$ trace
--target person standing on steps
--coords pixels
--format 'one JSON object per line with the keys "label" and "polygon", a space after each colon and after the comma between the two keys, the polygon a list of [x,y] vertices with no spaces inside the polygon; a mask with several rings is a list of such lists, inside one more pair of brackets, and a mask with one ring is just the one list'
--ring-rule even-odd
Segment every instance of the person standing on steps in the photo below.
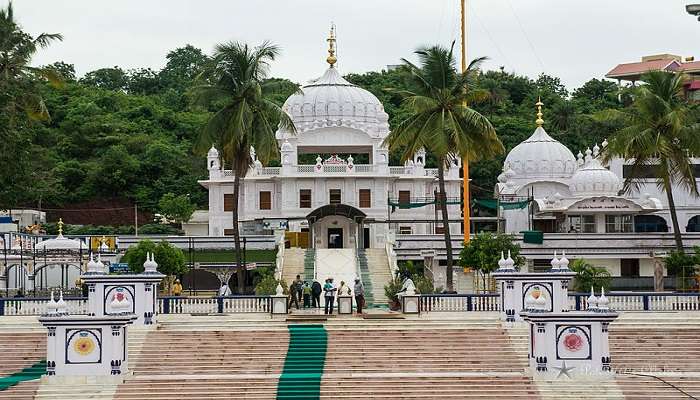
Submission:
{"label": "person standing on steps", "polygon": [[294,280],[295,287],[296,289],[294,293],[297,297],[297,301],[300,302],[302,301],[303,291],[303,286],[304,282],[301,279],[300,275],[298,275],[297,274],[295,282]]}
{"label": "person standing on steps", "polygon": [[296,309],[300,309],[299,304],[296,286],[296,281],[294,281],[290,284],[289,289],[289,301],[288,308],[291,313],[292,305],[293,303],[296,307]]}
{"label": "person standing on steps", "polygon": [[356,304],[357,310],[357,315],[361,315],[363,310],[365,298],[364,300],[364,287],[359,277],[356,276],[353,290],[355,297]]}
{"label": "person standing on steps", "polygon": [[312,307],[311,306],[311,287],[306,280],[303,285],[303,307],[304,309]]}
{"label": "person standing on steps", "polygon": [[332,278],[328,278],[325,283],[323,289],[325,293],[324,295],[325,305],[325,315],[332,315],[334,306],[335,293],[337,289],[332,282]]}
{"label": "person standing on steps", "polygon": [[320,308],[321,305],[320,296],[323,290],[321,284],[316,280],[314,280],[312,284],[312,302],[313,308]]}

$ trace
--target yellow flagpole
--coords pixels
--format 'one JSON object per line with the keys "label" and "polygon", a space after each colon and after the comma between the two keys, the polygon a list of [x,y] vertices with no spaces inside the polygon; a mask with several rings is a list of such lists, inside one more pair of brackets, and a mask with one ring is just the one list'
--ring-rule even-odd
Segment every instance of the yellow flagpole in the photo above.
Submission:
{"label": "yellow flagpole", "polygon": [[[463,213],[464,235],[464,242],[470,242],[470,215],[469,166],[468,159],[466,156],[462,159],[463,173]],[[463,73],[467,68],[466,45],[467,38],[466,35],[466,0],[460,0],[461,12],[461,69]]]}

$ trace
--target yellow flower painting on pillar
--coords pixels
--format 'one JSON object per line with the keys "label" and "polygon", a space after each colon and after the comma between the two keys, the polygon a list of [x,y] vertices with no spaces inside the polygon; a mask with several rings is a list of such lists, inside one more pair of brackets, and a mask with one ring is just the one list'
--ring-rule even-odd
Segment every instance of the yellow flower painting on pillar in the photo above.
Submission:
{"label": "yellow flower painting on pillar", "polygon": [[74,343],[74,348],[75,352],[83,356],[87,356],[93,352],[95,348],[95,344],[92,338],[88,337],[88,333],[82,332],[81,337],[77,339]]}

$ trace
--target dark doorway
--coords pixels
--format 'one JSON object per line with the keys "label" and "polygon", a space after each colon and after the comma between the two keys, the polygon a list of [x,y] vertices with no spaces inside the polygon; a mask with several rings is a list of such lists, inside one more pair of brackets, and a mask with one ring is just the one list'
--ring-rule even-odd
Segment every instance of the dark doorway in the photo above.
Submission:
{"label": "dark doorway", "polygon": [[370,248],[370,228],[368,227],[364,227],[363,230],[363,246],[365,249]]}
{"label": "dark doorway", "polygon": [[343,248],[343,228],[328,228],[328,248]]}

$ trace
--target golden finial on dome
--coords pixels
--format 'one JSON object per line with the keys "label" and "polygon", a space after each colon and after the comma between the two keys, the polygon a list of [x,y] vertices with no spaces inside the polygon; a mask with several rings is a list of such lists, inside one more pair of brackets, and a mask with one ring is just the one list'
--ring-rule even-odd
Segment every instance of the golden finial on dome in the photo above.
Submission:
{"label": "golden finial on dome", "polygon": [[538,102],[536,103],[537,109],[537,116],[536,123],[538,127],[542,127],[544,123],[542,109],[543,104],[540,97],[538,97]]}
{"label": "golden finial on dome", "polygon": [[330,33],[327,39],[328,44],[329,42],[329,47],[328,51],[329,55],[327,58],[327,61],[331,68],[332,68],[337,61],[335,54],[336,51],[335,48],[336,39],[335,34],[335,24],[331,23]]}
{"label": "golden finial on dome", "polygon": [[57,224],[58,226],[58,234],[61,235],[62,235],[63,230],[63,226],[64,224],[61,217],[59,220]]}

